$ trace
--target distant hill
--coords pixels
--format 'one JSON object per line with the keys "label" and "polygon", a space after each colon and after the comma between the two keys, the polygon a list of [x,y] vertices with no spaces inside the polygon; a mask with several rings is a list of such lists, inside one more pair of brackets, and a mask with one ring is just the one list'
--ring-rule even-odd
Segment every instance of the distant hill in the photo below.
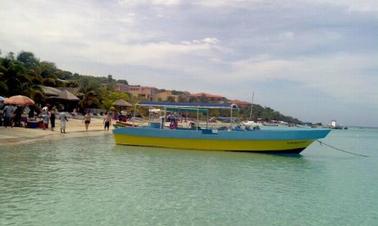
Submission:
{"label": "distant hill", "polygon": [[[231,103],[235,102],[242,103],[240,106],[239,116],[245,119],[249,118],[251,105],[249,103],[236,100],[229,100],[228,98],[217,95],[202,93],[192,94],[186,91],[170,90],[160,89],[152,87],[147,87],[154,90],[149,96],[136,94],[131,91],[123,91],[115,89],[120,86],[129,87],[128,81],[123,79],[114,79],[112,75],[103,76],[83,75],[60,69],[56,67],[55,63],[39,60],[32,52],[22,51],[16,55],[10,52],[4,56],[0,54],[0,96],[25,95],[31,97],[41,106],[45,103],[44,94],[40,87],[40,85],[61,88],[76,88],[70,90],[76,90],[80,100],[79,104],[81,109],[90,108],[102,108],[109,109],[114,101],[118,99],[123,99],[132,103],[143,100],[156,98],[158,100],[182,102],[184,101],[193,102],[223,102]],[[266,121],[276,120],[291,123],[302,123],[301,121],[290,116],[286,116],[273,109],[256,104],[253,104],[253,120],[260,119]],[[220,114],[223,112],[214,112],[214,114]],[[143,87],[134,85],[134,87]]]}

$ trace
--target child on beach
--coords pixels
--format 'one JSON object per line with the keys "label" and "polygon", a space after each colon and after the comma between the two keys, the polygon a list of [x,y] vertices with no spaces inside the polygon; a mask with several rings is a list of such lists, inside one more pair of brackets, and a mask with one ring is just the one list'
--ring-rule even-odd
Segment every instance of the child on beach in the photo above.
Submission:
{"label": "child on beach", "polygon": [[66,133],[65,128],[66,130],[66,122],[68,121],[67,117],[64,112],[62,112],[59,114],[60,122],[60,132],[62,133]]}

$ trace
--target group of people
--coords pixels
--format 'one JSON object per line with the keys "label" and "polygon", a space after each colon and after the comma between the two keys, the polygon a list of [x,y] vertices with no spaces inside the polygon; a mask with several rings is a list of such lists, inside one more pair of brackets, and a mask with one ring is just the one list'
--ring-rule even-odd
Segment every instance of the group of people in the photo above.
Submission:
{"label": "group of people", "polygon": [[[112,116],[111,112],[105,112],[103,119],[104,129],[105,131],[109,131],[110,125],[112,120]],[[88,112],[84,115],[83,120],[83,121],[85,125],[85,130],[88,131],[89,126],[91,122],[91,116],[90,112]]]}
{"label": "group of people", "polygon": [[27,118],[23,116],[26,109],[29,116],[29,118],[32,113],[34,117],[34,109],[32,108],[26,108],[22,106],[10,105],[5,105],[1,103],[0,104],[0,126],[9,127],[22,127],[27,122]]}
{"label": "group of people", "polygon": [[68,120],[68,118],[65,112],[60,112],[58,116],[57,117],[57,112],[55,108],[48,110],[48,107],[44,107],[41,114],[43,124],[42,128],[45,129],[43,130],[48,129],[50,121],[50,125],[51,131],[54,131],[55,127],[55,122],[57,118],[60,120],[60,132],[62,133],[66,133],[66,123]]}
{"label": "group of people", "polygon": [[44,107],[41,111],[39,108],[32,106],[29,107],[12,105],[8,105],[0,104],[0,126],[9,127],[26,127],[29,123],[33,122],[38,125],[42,121],[41,127],[45,130],[45,129],[49,128],[49,123],[52,131],[55,129],[55,123],[56,119],[60,119],[60,129],[61,133],[65,133],[66,129],[66,122],[68,121],[67,116],[63,111],[57,115],[57,112],[55,108],[48,109],[48,107]]}
{"label": "group of people", "polygon": [[[9,127],[26,127],[32,124],[36,125],[30,128],[42,128],[43,130],[50,129],[54,132],[56,125],[56,120],[59,120],[60,124],[60,133],[66,133],[66,127],[68,120],[68,115],[64,112],[58,112],[56,108],[51,106],[47,106],[40,108],[34,106],[24,107],[26,106],[5,105],[0,102],[0,126]],[[103,116],[103,123],[105,131],[109,131],[110,126],[112,121],[113,112],[106,112]],[[85,131],[88,131],[91,120],[91,114],[88,110],[83,117],[83,122],[85,126]]]}
{"label": "group of people", "polygon": [[[47,129],[50,121],[50,126],[52,131],[54,130],[55,126],[55,121],[57,117],[55,111],[55,109],[50,109],[52,110],[48,111],[47,110],[42,113],[43,125],[43,129]],[[104,128],[105,131],[109,131],[112,119],[112,115],[109,111],[104,114],[103,120]],[[64,112],[60,112],[58,118],[59,116],[60,122],[60,128],[61,133],[65,133],[66,125],[67,120],[68,122],[67,116]],[[89,126],[91,122],[91,113],[88,111],[83,117],[83,122],[85,126],[85,131],[87,132],[89,128]]]}
{"label": "group of people", "polygon": [[176,129],[178,126],[178,119],[176,115],[177,114],[174,114],[170,113],[167,117],[167,122],[170,122],[170,126],[169,124],[170,129]]}
{"label": "group of people", "polygon": [[[6,127],[13,127],[15,119],[15,117],[16,107],[11,105],[5,105],[0,112],[0,125]],[[18,110],[17,112],[19,112]]]}

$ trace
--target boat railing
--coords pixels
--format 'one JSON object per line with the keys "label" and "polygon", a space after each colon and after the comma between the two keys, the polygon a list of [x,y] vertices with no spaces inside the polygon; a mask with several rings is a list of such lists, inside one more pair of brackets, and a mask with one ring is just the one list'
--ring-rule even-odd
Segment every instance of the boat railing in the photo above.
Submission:
{"label": "boat railing", "polygon": [[[168,128],[172,129],[176,129],[182,127],[188,129],[193,129],[197,130],[206,129],[215,129],[223,127],[219,122],[215,123],[209,122],[209,110],[214,109],[220,109],[229,110],[230,112],[228,127],[230,129],[237,125],[235,114],[233,113],[234,109],[238,109],[237,105],[228,103],[220,104],[214,103],[181,103],[159,102],[142,102],[135,105],[142,107],[149,107],[148,127],[164,129],[167,128],[167,123],[169,124]],[[179,126],[177,115],[181,115],[185,113],[185,124],[181,122]],[[206,119],[203,123],[200,119],[205,115]],[[190,120],[186,117],[191,114],[192,120]],[[135,116],[136,109],[135,107],[134,114]]]}

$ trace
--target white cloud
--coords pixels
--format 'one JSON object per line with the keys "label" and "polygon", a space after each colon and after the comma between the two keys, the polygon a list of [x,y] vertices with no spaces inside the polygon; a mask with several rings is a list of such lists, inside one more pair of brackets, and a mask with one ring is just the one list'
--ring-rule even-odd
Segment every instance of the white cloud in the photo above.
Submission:
{"label": "white cloud", "polygon": [[373,56],[355,55],[344,54],[340,53],[335,55],[297,58],[293,59],[272,59],[267,56],[263,56],[240,61],[233,63],[232,79],[241,80],[251,80],[257,82],[262,82],[272,80],[284,80],[298,83],[302,86],[306,86],[324,92],[340,101],[349,102],[362,102],[371,103],[378,102],[378,92],[374,87],[378,82],[378,78],[372,75],[368,76],[360,73],[365,67],[370,68],[378,68],[378,64],[374,59],[378,59],[378,55]]}
{"label": "white cloud", "polygon": [[212,37],[208,37],[204,38],[200,40],[194,39],[196,40],[188,41],[181,41],[181,43],[186,45],[201,44],[215,45],[220,41],[216,38]]}
{"label": "white cloud", "polygon": [[194,4],[201,5],[207,7],[237,7],[242,8],[247,6],[251,7],[256,6],[260,6],[262,5],[276,7],[291,7],[289,6],[304,4],[304,3],[313,5],[326,4],[326,5],[344,7],[349,10],[354,11],[378,11],[378,1],[374,0],[315,0],[317,1],[309,0],[282,0],[278,1],[274,0],[197,0],[192,3]]}
{"label": "white cloud", "polygon": [[147,4],[154,5],[171,6],[177,5],[181,3],[181,1],[179,0],[120,0],[118,1],[121,5],[126,6],[143,5],[149,5]]}
{"label": "white cloud", "polygon": [[[378,11],[378,1],[374,0],[318,0],[317,3],[323,3],[345,7],[350,10],[353,11]],[[313,1],[309,0],[305,0],[308,1],[311,3],[313,3]]]}
{"label": "white cloud", "polygon": [[84,50],[83,54],[87,59],[94,60],[98,60],[103,63],[112,64],[128,64],[143,65],[152,67],[156,66],[167,65],[165,62],[185,55],[203,51],[210,51],[211,47],[206,43],[200,42],[201,43],[191,42],[188,44],[178,44],[166,42],[148,43],[129,45],[123,45],[110,42],[98,42]]}
{"label": "white cloud", "polygon": [[247,3],[248,5],[255,4],[259,4],[264,2],[264,0],[197,0],[193,1],[193,4],[199,5],[207,7],[242,7],[244,4],[244,7]]}

